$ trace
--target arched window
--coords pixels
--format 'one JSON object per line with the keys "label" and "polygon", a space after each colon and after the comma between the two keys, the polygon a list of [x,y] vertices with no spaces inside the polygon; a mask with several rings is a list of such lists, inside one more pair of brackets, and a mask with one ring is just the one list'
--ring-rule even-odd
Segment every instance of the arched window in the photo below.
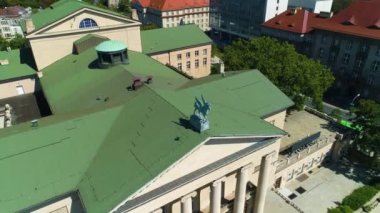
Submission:
{"label": "arched window", "polygon": [[88,28],[97,27],[97,23],[92,19],[87,18],[83,19],[80,23],[79,28]]}

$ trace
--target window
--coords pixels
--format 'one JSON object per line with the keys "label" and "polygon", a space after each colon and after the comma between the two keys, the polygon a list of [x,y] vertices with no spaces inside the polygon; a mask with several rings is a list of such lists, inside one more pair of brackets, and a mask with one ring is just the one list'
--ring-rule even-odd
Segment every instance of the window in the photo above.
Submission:
{"label": "window", "polygon": [[367,78],[367,81],[368,85],[372,85],[374,82],[374,77],[375,76],[371,75]]}
{"label": "window", "polygon": [[343,62],[344,64],[348,64],[349,63],[350,55],[351,54],[345,53],[343,58]]}
{"label": "window", "polygon": [[327,38],[324,34],[322,37],[322,43],[326,43],[327,42]]}
{"label": "window", "polygon": [[322,58],[324,54],[324,49],[322,48],[320,48],[319,53],[319,57]]}
{"label": "window", "polygon": [[347,47],[346,45],[347,49],[351,50],[349,49],[352,49],[353,43],[353,42],[349,40],[348,42],[347,40]]}
{"label": "window", "polygon": [[87,19],[83,19],[80,23],[79,28],[88,28],[97,27],[97,23],[92,19],[86,18]]}
{"label": "window", "polygon": [[192,68],[191,67],[190,61],[187,61],[186,64],[186,68],[188,69]]}
{"label": "window", "polygon": [[380,61],[375,61],[372,63],[371,70],[373,72],[377,71],[380,65]]}
{"label": "window", "polygon": [[195,56],[199,56],[199,51],[195,51]]}
{"label": "window", "polygon": [[206,66],[207,64],[207,58],[203,58],[203,66]]}
{"label": "window", "polygon": [[204,49],[203,51],[203,55],[207,55],[207,49]]}
{"label": "window", "polygon": [[182,72],[182,63],[178,63],[177,66],[178,70],[181,70]]}
{"label": "window", "polygon": [[363,60],[362,59],[358,59],[357,66],[359,68],[361,68],[363,64]]}
{"label": "window", "polygon": [[363,44],[365,45],[362,45],[361,51],[364,52],[366,52],[367,48],[367,45]]}
{"label": "window", "polygon": [[339,45],[339,41],[340,40],[336,39],[334,41],[334,46],[338,46]]}
{"label": "window", "polygon": [[198,68],[199,66],[199,60],[197,58],[195,61],[195,68]]}
{"label": "window", "polygon": [[177,60],[181,60],[182,58],[182,54],[177,54]]}
{"label": "window", "polygon": [[190,58],[190,52],[187,52],[186,54],[186,58]]}

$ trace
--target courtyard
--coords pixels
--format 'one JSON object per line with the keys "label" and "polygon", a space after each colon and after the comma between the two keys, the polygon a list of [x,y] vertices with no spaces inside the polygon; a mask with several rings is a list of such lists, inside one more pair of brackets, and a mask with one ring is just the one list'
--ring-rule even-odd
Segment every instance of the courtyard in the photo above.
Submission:
{"label": "courtyard", "polygon": [[[361,186],[369,180],[368,177],[370,176],[369,172],[356,166],[346,165],[340,162],[335,165],[330,164],[313,169],[309,173],[302,175],[279,190],[279,193],[286,197],[297,206],[305,213],[318,213],[327,212],[328,208],[336,207],[338,203],[342,201],[343,198],[351,193],[355,189]],[[278,195],[271,191],[267,197],[266,206],[266,212],[271,213],[279,212],[290,213],[297,212],[295,208],[294,208]],[[275,206],[274,203],[278,203]]]}

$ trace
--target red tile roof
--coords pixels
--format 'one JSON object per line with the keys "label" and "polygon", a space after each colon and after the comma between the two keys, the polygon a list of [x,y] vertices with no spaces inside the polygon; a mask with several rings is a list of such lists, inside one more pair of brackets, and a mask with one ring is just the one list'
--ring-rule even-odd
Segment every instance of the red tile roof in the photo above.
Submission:
{"label": "red tile roof", "polygon": [[132,0],[131,3],[138,4],[139,4],[143,7],[149,7],[151,1],[149,0]]}
{"label": "red tile roof", "polygon": [[0,11],[0,16],[3,17],[18,17],[22,15],[24,12],[25,14],[25,8],[20,6],[12,6],[10,7],[1,8]]}
{"label": "red tile roof", "polygon": [[317,14],[309,13],[304,10],[298,10],[296,14],[292,14],[290,10],[289,10],[266,22],[262,25],[265,27],[299,33],[307,33],[315,29],[319,29],[367,38],[380,39],[380,0],[357,0],[339,13],[331,18],[320,18]]}
{"label": "red tile roof", "polygon": [[357,36],[370,38],[375,39],[380,39],[380,0],[358,0],[342,11],[335,16],[328,20],[321,21],[313,25],[314,28],[336,32]]}
{"label": "red tile roof", "polygon": [[149,7],[157,10],[164,11],[173,10],[177,10],[189,8],[204,7],[209,6],[209,0],[132,0],[132,3],[138,3],[142,6],[145,7]]}
{"label": "red tile roof", "polygon": [[288,31],[302,34],[307,33],[313,30],[312,25],[315,21],[317,19],[319,19],[317,14],[300,9],[293,11],[292,10],[288,10],[273,18],[264,23],[263,26],[265,27]]}

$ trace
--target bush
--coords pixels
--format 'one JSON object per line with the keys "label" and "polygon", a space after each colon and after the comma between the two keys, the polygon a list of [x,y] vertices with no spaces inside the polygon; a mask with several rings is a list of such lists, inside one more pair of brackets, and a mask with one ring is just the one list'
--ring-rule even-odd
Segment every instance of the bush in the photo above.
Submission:
{"label": "bush", "polygon": [[328,213],[353,213],[353,211],[349,206],[345,206],[343,205],[344,206],[339,206],[335,208],[332,209],[328,209]]}
{"label": "bush", "polygon": [[375,188],[371,186],[364,186],[354,190],[351,194],[343,199],[342,204],[342,205],[346,205],[350,207],[352,210],[356,210],[363,206],[366,202],[368,202],[371,198],[377,194],[378,190]]}

